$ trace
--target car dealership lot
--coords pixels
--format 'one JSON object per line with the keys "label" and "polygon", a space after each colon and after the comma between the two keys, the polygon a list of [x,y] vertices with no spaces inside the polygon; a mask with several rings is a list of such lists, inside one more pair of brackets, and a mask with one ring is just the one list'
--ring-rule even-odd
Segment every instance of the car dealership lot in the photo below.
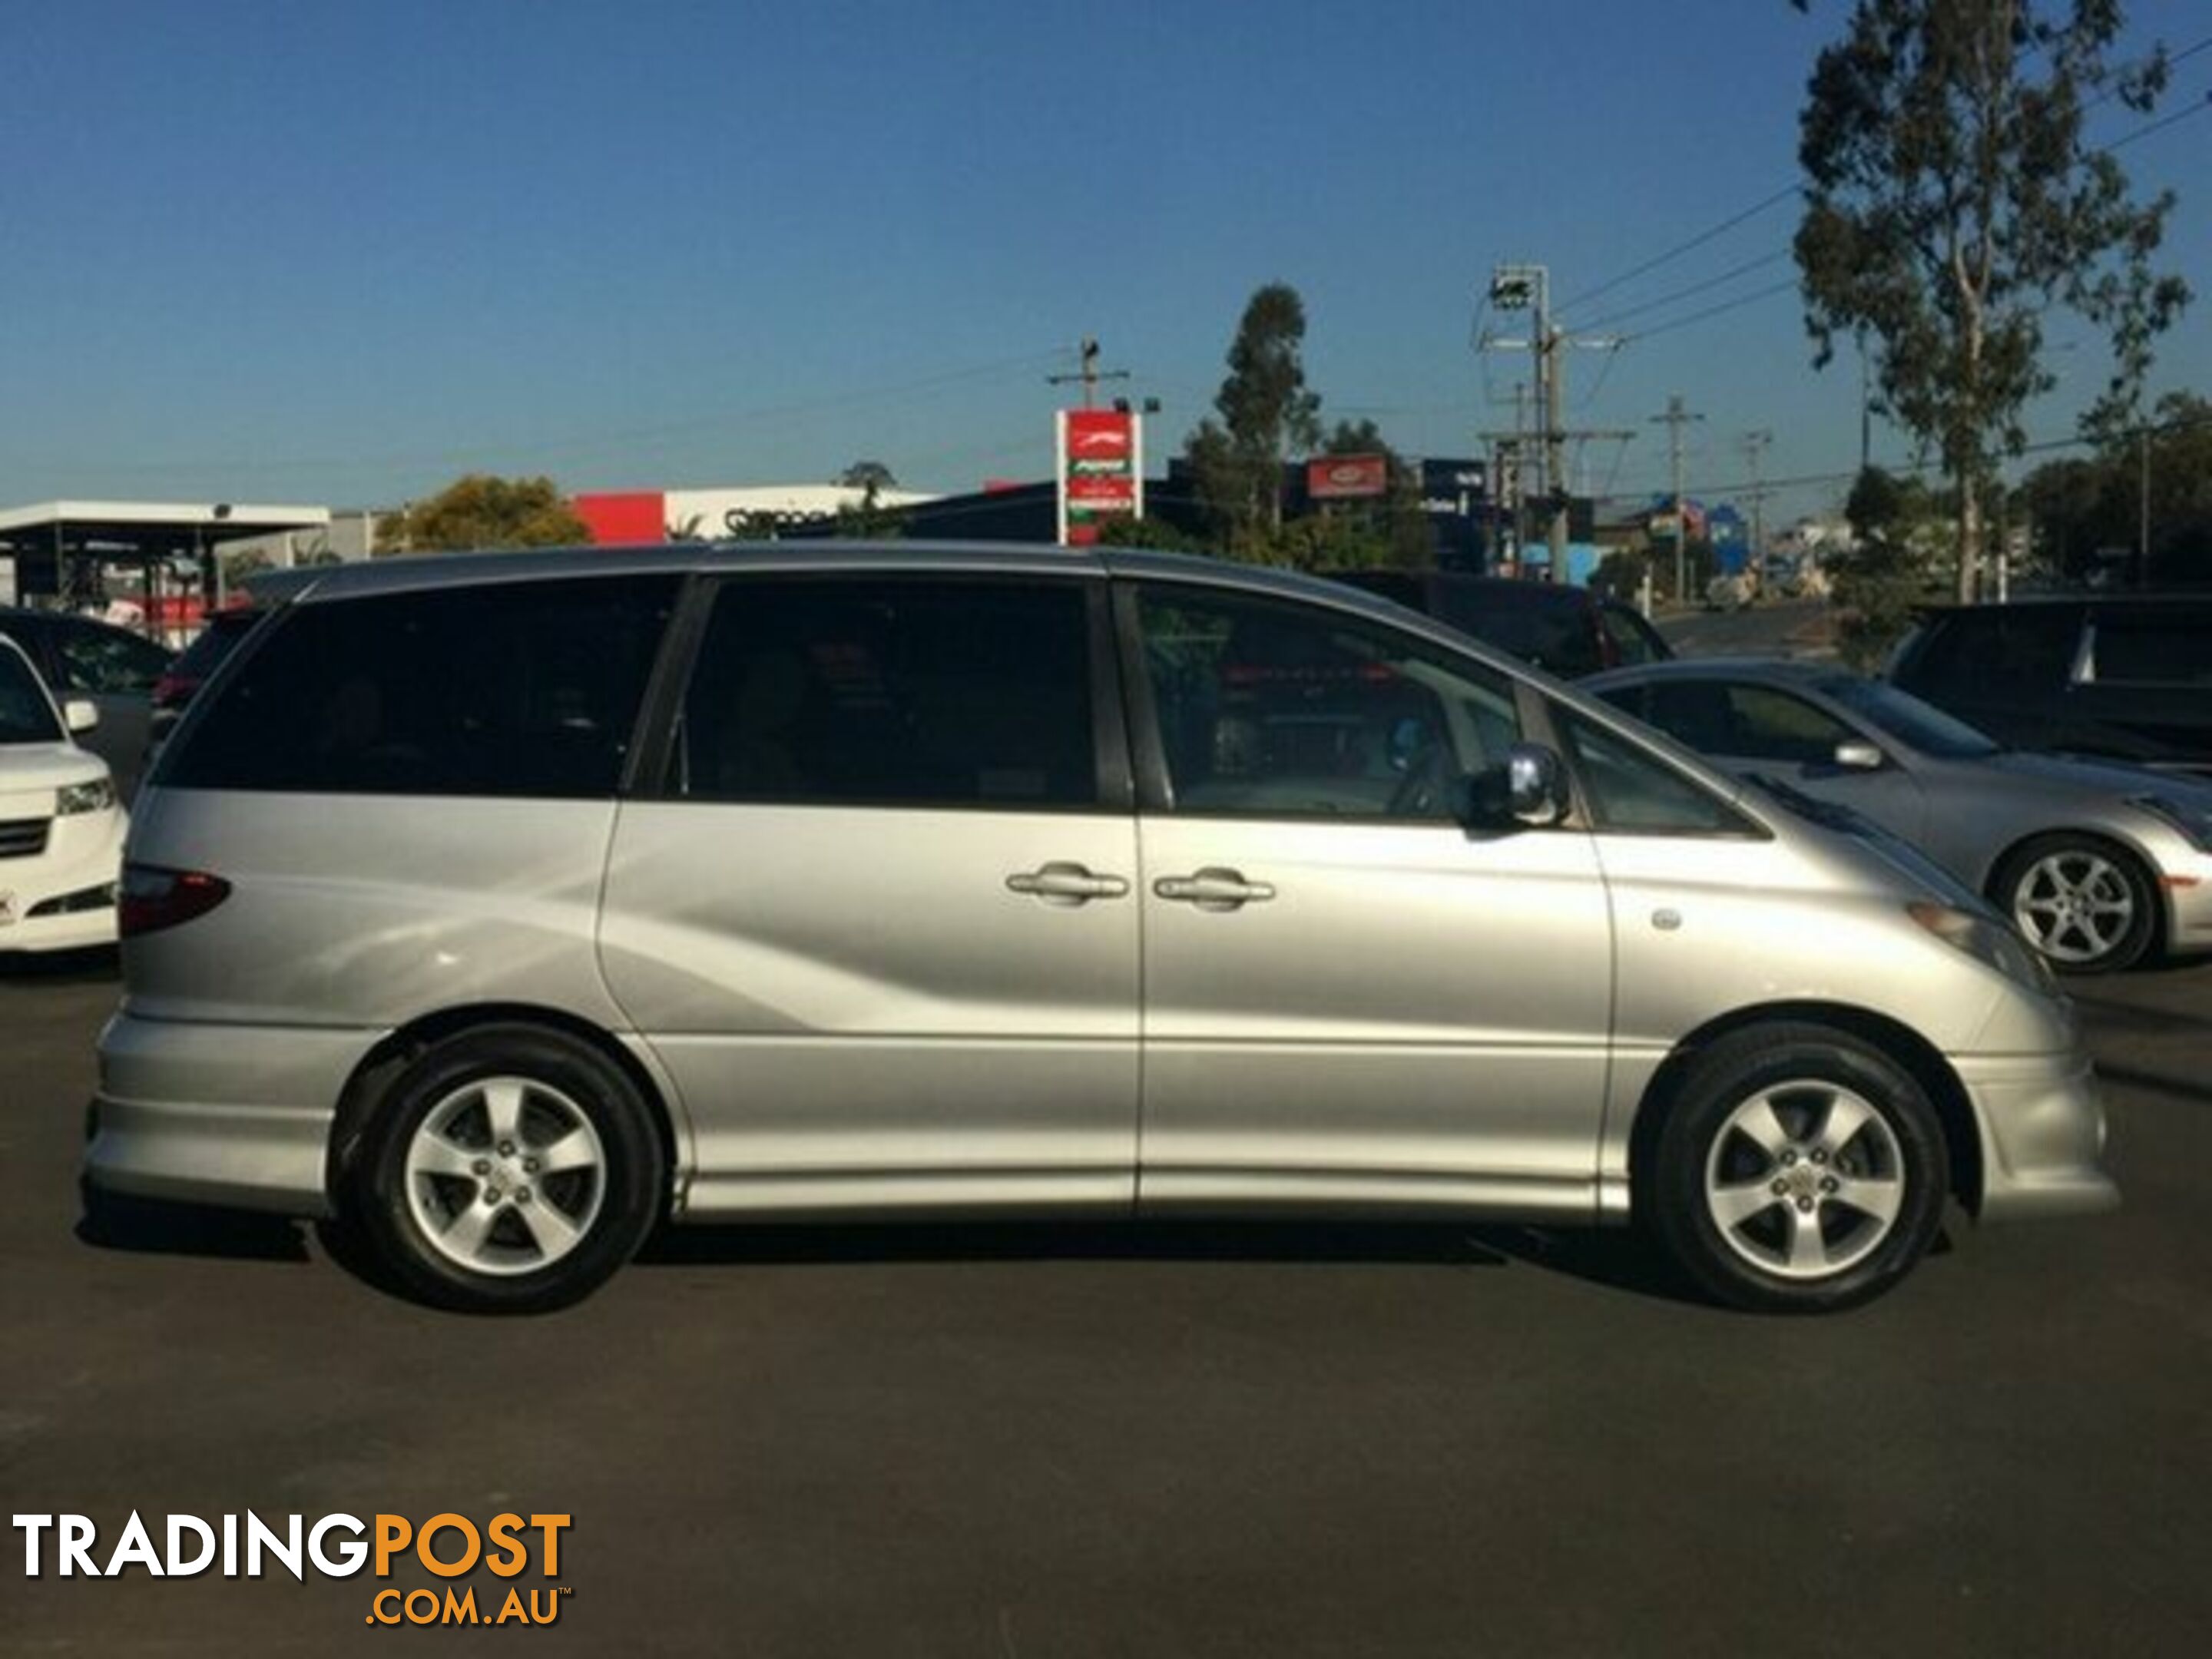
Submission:
{"label": "car dealership lot", "polygon": [[[2212,1462],[2212,964],[2075,984],[2108,1084],[2124,1210],[2112,1217],[1973,1233],[1879,1305],[1820,1322],[1732,1316],[1677,1300],[1627,1238],[1443,1228],[1255,1227],[711,1231],[675,1237],[584,1305],[544,1319],[489,1322],[427,1312],[343,1273],[311,1230],[246,1217],[139,1215],[106,1244],[79,1237],[75,1169],[94,1032],[117,993],[110,962],[0,967],[0,1484],[9,1513],[84,1513],[100,1523],[103,1560],[129,1515],[566,1513],[558,1622],[538,1643],[752,1653],[1604,1653],[2202,1650]],[[369,1616],[374,1579],[72,1579],[22,1577],[21,1531],[0,1556],[0,1652],[319,1652]],[[476,1577],[487,1618],[506,1586]]]}

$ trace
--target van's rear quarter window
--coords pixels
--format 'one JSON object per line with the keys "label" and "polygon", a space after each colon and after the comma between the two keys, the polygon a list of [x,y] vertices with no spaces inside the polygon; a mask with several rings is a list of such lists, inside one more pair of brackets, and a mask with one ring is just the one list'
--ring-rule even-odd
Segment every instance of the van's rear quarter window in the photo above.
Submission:
{"label": "van's rear quarter window", "polygon": [[613,794],[679,579],[658,574],[489,584],[302,605],[288,614],[221,687],[218,699],[164,761],[162,787],[310,793],[574,798]]}

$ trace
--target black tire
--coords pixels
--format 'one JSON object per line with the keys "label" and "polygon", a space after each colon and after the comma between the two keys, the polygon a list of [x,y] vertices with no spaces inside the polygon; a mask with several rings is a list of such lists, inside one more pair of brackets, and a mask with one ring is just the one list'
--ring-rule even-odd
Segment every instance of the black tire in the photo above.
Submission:
{"label": "black tire", "polygon": [[[1759,1311],[1822,1313],[1861,1305],[1890,1288],[1917,1264],[1936,1237],[1950,1182],[1947,1149],[1936,1113],[1917,1079],[1882,1052],[1854,1036],[1818,1024],[1779,1022],[1730,1033],[1693,1060],[1674,1094],[1638,1181],[1638,1214],[1698,1290],[1727,1304]],[[1757,1115],[1763,1102],[1772,1127]]]}
{"label": "black tire", "polygon": [[[2063,832],[2035,837],[2008,854],[1994,883],[1996,904],[2057,972],[2095,975],[2122,971],[2138,963],[2150,949],[2158,933],[2157,890],[2139,858],[2118,844],[2087,834]],[[2124,925],[2112,925],[2112,913],[2095,907],[2113,902],[2127,906]]]}
{"label": "black tire", "polygon": [[395,1078],[372,1113],[340,1183],[343,1219],[399,1290],[430,1304],[474,1313],[536,1313],[569,1305],[592,1291],[634,1255],[659,1218],[665,1161],[649,1107],[623,1071],[584,1042],[540,1027],[505,1024],[464,1032],[427,1048]]}

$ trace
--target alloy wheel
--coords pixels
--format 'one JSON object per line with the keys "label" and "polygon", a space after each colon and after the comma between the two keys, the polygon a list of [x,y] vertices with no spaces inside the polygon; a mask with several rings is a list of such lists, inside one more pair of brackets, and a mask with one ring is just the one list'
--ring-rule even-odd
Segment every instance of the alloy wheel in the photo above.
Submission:
{"label": "alloy wheel", "polygon": [[605,1199],[608,1154],[589,1117],[570,1097],[537,1079],[501,1074],[473,1080],[446,1095],[428,1110],[408,1143],[404,1164],[406,1204],[424,1240],[447,1261],[475,1273],[514,1276],[543,1269],[571,1254],[589,1234]]}
{"label": "alloy wheel", "polygon": [[1840,1273],[1873,1255],[1894,1228],[1905,1200],[1905,1158],[1893,1127],[1866,1097],[1834,1082],[1809,1080],[1764,1089],[1735,1108],[1711,1141],[1704,1176],[1707,1214],[1730,1252],[1764,1272],[1794,1279],[1810,1279]]}
{"label": "alloy wheel", "polygon": [[2016,923],[2033,945],[2053,960],[2070,964],[2092,963],[2110,955],[2124,941],[2136,921],[2136,902],[2131,884],[2112,859],[2088,848],[2074,848],[2051,852],[2028,866],[2015,884],[2012,908]]}

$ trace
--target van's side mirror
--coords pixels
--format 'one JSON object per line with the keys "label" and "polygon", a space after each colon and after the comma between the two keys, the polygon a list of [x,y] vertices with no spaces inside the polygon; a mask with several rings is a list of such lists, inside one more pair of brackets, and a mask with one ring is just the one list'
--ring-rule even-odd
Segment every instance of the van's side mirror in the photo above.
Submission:
{"label": "van's side mirror", "polygon": [[99,726],[100,718],[97,705],[89,699],[72,698],[65,702],[63,711],[65,726],[71,734],[82,734],[95,729]]}
{"label": "van's side mirror", "polygon": [[1886,761],[1882,750],[1874,743],[1863,739],[1845,739],[1837,744],[1833,755],[1833,765],[1844,770],[1868,771],[1880,769]]}
{"label": "van's side mirror", "polygon": [[1545,745],[1520,742],[1509,749],[1507,759],[1507,808],[1513,821],[1529,827],[1546,827],[1558,823],[1568,814],[1570,801],[1565,769],[1557,752]]}

